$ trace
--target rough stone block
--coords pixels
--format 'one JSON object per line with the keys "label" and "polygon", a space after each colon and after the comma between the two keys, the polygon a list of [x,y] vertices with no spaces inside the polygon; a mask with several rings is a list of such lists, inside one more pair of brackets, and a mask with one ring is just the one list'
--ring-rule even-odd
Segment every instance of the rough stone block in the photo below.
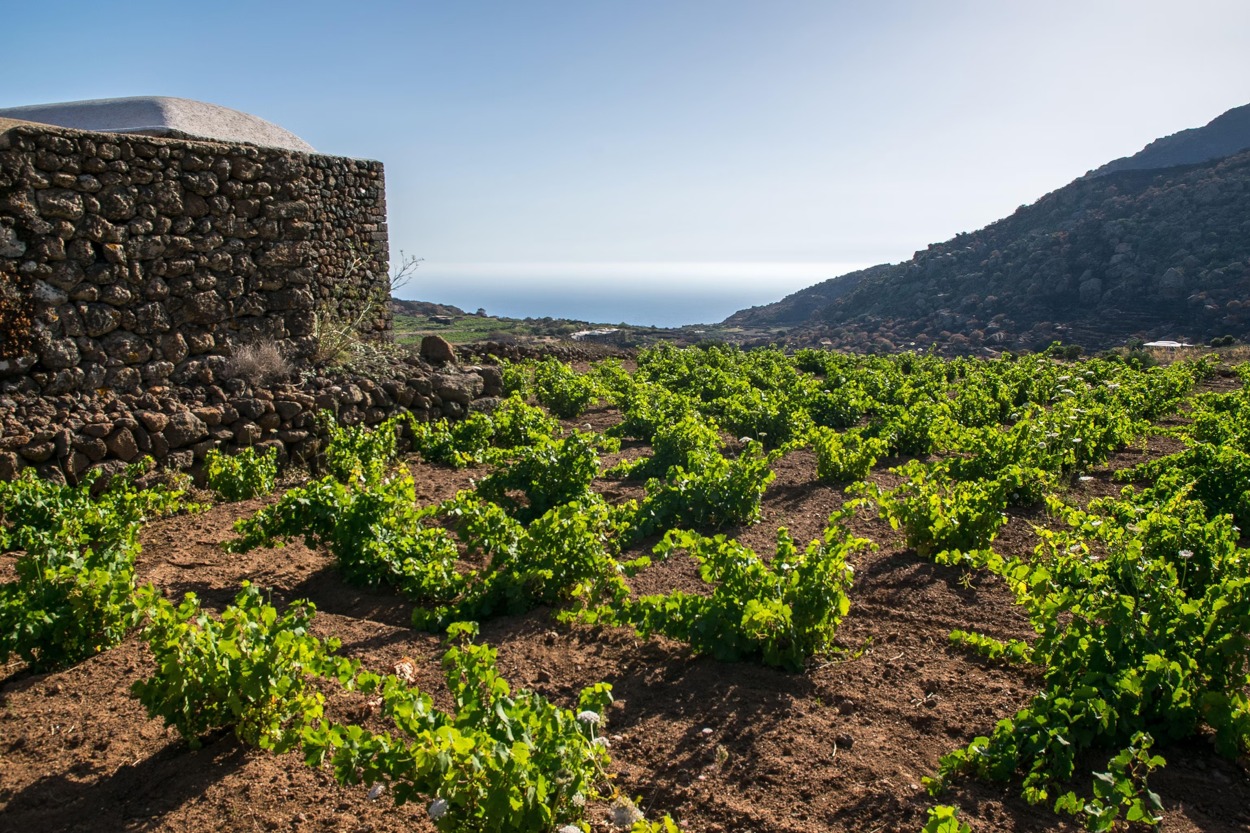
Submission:
{"label": "rough stone block", "polygon": [[179,449],[199,441],[208,434],[208,426],[191,412],[183,411],[170,416],[168,422],[163,431],[163,435],[171,449]]}
{"label": "rough stone block", "polygon": [[85,209],[82,195],[63,188],[54,188],[39,191],[35,194],[40,214],[46,219],[56,219],[77,220],[83,217]]}

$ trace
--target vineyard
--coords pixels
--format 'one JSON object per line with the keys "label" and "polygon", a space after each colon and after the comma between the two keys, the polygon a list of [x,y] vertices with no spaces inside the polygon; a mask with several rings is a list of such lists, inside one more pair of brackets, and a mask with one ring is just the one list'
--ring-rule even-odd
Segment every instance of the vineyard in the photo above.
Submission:
{"label": "vineyard", "polygon": [[396,418],[372,426],[340,425],[324,414],[326,443],[317,472],[280,472],[272,454],[209,455],[206,492],[150,485],[144,469],[74,488],[25,478],[0,485],[0,663],[0,830],[536,831],[854,831],[1233,830],[1250,828],[1250,566],[1240,528],[1250,521],[1250,369],[1210,358],[1156,367],[1109,357],[1069,363],[1042,354],[984,360],[657,346],[630,360],[575,367],[550,359],[502,366],[506,398],[455,423]]}

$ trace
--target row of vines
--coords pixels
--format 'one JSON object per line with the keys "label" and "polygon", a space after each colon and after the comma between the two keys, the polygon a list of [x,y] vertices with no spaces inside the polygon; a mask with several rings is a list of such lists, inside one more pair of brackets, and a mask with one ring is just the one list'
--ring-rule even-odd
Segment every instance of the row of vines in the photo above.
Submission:
{"label": "row of vines", "polygon": [[[440,831],[587,830],[587,802],[609,801],[622,829],[676,831],[671,818],[648,822],[613,784],[604,727],[612,692],[605,682],[585,688],[575,708],[562,708],[529,691],[514,692],[496,670],[494,650],[475,642],[478,621],[544,606],[565,623],[630,628],[642,639],[660,633],[716,660],[759,662],[801,674],[814,658],[836,653],[838,624],[854,611],[854,562],[875,544],[850,532],[856,514],[877,514],[900,532],[916,555],[957,571],[993,573],[1008,585],[1036,633],[1034,640],[1004,642],[969,630],[950,633],[952,644],[996,662],[1032,664],[1041,670],[1042,687],[1025,707],[938,762],[927,787],[936,797],[967,776],[1016,783],[1026,801],[1079,817],[1091,831],[1158,823],[1161,809],[1147,776],[1165,763],[1154,748],[1209,732],[1224,755],[1250,750],[1250,578],[1238,527],[1250,518],[1250,392],[1192,393],[1216,368],[1207,360],[1142,370],[1105,358],[1065,365],[1041,356],[947,360],[912,354],[893,357],[658,347],[640,354],[633,372],[610,360],[581,373],[552,359],[503,367],[507,399],[454,424],[397,417],[373,427],[325,425],[329,437],[320,477],[291,489],[239,524],[228,548],[236,553],[298,540],[327,551],[347,581],[389,588],[412,602],[412,626],[449,634],[443,663],[456,708],[444,712],[399,668],[380,676],[337,654],[338,644],[309,635],[310,603],[275,610],[250,586],[216,619],[191,595],[177,606],[133,582],[138,528],[151,515],[181,508],[177,491],[136,489],[134,472],[98,494],[24,479],[0,486],[4,547],[18,553],[18,580],[0,587],[0,661],[16,654],[39,669],[67,665],[115,644],[142,621],[158,671],[134,687],[135,697],[194,744],[209,729],[231,727],[247,743],[281,752],[299,748],[310,766],[330,765],[339,781],[387,790],[398,803],[421,799]],[[818,479],[845,491],[846,500],[815,540],[801,543],[779,528],[774,552],[756,553],[732,533],[758,520],[776,460],[802,447],[815,453]],[[1120,473],[1127,485],[1119,496],[1076,507],[1065,500],[1066,484],[1138,440],[1183,407],[1189,420],[1174,429],[1185,450]],[[208,461],[209,484],[234,501],[273,489],[274,459],[247,453]],[[476,469],[473,487],[440,504],[422,505],[403,448],[433,464]],[[640,595],[630,583],[639,572],[677,552],[694,557],[707,591]],[[394,730],[379,733],[324,716],[326,684],[376,697]],[[1033,554],[1004,557],[994,547],[1011,507],[1044,507]],[[599,403],[617,409],[621,420],[603,434],[565,426]],[[605,478],[637,481],[642,498],[611,503],[593,488]],[[926,831],[965,831],[953,806],[932,809]],[[604,467],[623,442],[647,446],[650,455]],[[873,474],[888,466],[898,485],[886,488]],[[1080,769],[1101,754],[1106,767]]]}

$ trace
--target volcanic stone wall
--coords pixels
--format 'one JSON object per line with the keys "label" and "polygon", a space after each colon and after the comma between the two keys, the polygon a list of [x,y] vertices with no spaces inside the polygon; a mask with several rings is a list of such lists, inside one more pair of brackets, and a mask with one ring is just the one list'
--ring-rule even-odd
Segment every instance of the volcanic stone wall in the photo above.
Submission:
{"label": "volcanic stone wall", "polygon": [[106,391],[137,394],[164,385],[210,385],[221,380],[234,346],[252,342],[278,342],[292,358],[310,357],[318,350],[318,331],[348,329],[383,337],[390,328],[387,237],[382,163],[247,146],[80,131],[0,120],[0,373],[9,379],[3,390],[52,395]]}

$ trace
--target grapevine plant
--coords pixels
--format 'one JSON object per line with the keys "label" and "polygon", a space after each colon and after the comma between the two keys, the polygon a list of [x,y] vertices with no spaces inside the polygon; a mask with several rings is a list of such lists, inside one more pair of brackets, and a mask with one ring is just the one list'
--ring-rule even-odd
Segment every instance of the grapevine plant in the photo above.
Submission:
{"label": "grapevine plant", "polygon": [[711,586],[707,595],[679,591],[636,598],[622,597],[609,604],[582,611],[575,617],[592,624],[629,625],[644,637],[659,633],[689,644],[696,653],[707,653],[724,662],[758,658],[767,664],[799,672],[808,658],[832,651],[838,625],[850,608],[849,592],[854,572],[847,557],[870,546],[869,541],[851,536],[844,526],[845,519],[834,517],[822,537],[800,551],[785,529],[778,529],[776,554],[767,563],[745,546],[722,535],[708,537],[685,531],[670,531],[654,550],[662,559],[679,550],[687,551],[699,561],[701,578]]}
{"label": "grapevine plant", "polygon": [[592,480],[599,474],[599,459],[597,448],[618,449],[620,444],[615,440],[594,434],[575,432],[566,437],[557,439],[539,435],[533,445],[520,449],[510,461],[480,481],[475,489],[480,497],[506,508],[513,516],[524,522],[537,518],[555,507],[588,497]]}
{"label": "grapevine plant", "polygon": [[1007,505],[1008,485],[1000,481],[960,481],[943,477],[942,465],[928,465],[913,461],[893,470],[908,479],[890,491],[864,483],[858,490],[862,494],[873,495],[880,512],[895,529],[903,528],[907,543],[919,554],[944,564],[983,564],[996,559],[989,545],[1007,519],[1004,511]]}
{"label": "grapevine plant", "polygon": [[228,551],[242,553],[264,546],[281,546],[291,539],[302,539],[307,546],[324,546],[330,551],[344,577],[357,584],[391,586],[419,602],[446,602],[458,594],[464,581],[456,569],[458,550],[448,532],[431,521],[435,508],[417,508],[415,480],[404,471],[368,487],[345,484],[329,476],[288,491],[278,502],[235,524],[237,537],[225,544]]}
{"label": "grapevine plant", "polygon": [[685,464],[672,466],[663,478],[653,478],[646,483],[646,496],[638,507],[635,534],[644,535],[685,526],[712,528],[754,523],[760,519],[762,494],[775,477],[769,465],[783,453],[778,450],[766,453],[761,444],[751,439],[737,457],[731,459],[718,452],[705,448],[689,452]]}
{"label": "grapevine plant", "polygon": [[[1039,636],[1027,650],[958,632],[951,637],[991,656],[1004,655],[1034,662],[1044,668],[1044,688],[1025,709],[999,723],[994,732],[942,758],[933,791],[960,773],[1005,780],[1023,771],[1023,795],[1033,803],[1054,800],[1057,810],[1082,814],[1091,830],[1110,830],[1119,819],[1149,822],[1157,816],[1158,800],[1145,786],[1146,775],[1164,762],[1147,752],[1153,739],[1181,740],[1209,730],[1225,755],[1250,750],[1250,587],[1245,558],[1229,515],[1208,517],[1204,505],[1181,494],[1162,502],[1129,491],[1124,499],[1095,501],[1087,512],[1049,500],[1050,510],[1064,521],[1065,529],[1036,529],[1042,541],[1032,559],[1013,559],[995,569],[1011,585]],[[1074,777],[1081,756],[1102,748],[1120,749],[1095,781],[1095,798],[1085,803],[1069,792],[1054,797],[1055,786]]]}
{"label": "grapevine plant", "polygon": [[458,619],[481,618],[504,613],[520,613],[540,605],[558,606],[584,599],[621,599],[630,592],[623,579],[651,563],[646,557],[620,563],[615,558],[628,516],[594,495],[552,508],[526,525],[510,517],[501,507],[464,492],[441,506],[439,512],[452,525],[471,556],[478,558],[484,566],[461,575],[460,593],[447,604],[415,609],[413,623],[424,628],[440,627]]}
{"label": "grapevine plant", "polygon": [[352,426],[338,424],[328,410],[320,413],[320,423],[329,436],[325,452],[325,467],[331,477],[343,484],[359,482],[367,484],[378,482],[389,472],[398,453],[398,434],[402,421],[395,416],[372,428],[364,425]]}
{"label": "grapevine plant", "polygon": [[380,696],[382,715],[395,729],[376,733],[356,725],[326,723],[304,735],[304,754],[310,766],[330,762],[337,780],[343,783],[386,784],[398,805],[415,800],[430,800],[430,815],[439,830],[463,833],[494,831],[551,831],[556,825],[579,821],[588,801],[609,793],[607,745],[599,740],[611,697],[609,684],[599,683],[582,690],[576,711],[564,709],[529,691],[514,693],[496,669],[496,650],[473,642],[478,626],[463,622],[448,629],[450,645],[442,661],[455,710],[446,712],[435,707],[430,697],[394,675],[360,674],[355,683],[363,693]]}
{"label": "grapevine plant", "polygon": [[144,634],[158,666],[152,677],[135,683],[131,691],[152,718],[160,717],[196,749],[201,745],[204,732],[230,728],[244,743],[280,753],[299,746],[304,732],[322,718],[325,697],[312,682],[316,676],[332,677],[346,683],[354,675],[355,667],[348,661],[332,656],[339,646],[337,639],[321,640],[307,631],[316,609],[309,602],[296,602],[281,614],[263,599],[257,588],[244,581],[243,589],[217,620],[206,614],[194,593],[188,593],[178,607],[160,597],[154,600]]}
{"label": "grapevine plant", "polygon": [[182,492],[161,487],[141,489],[135,484],[144,467],[138,464],[115,476],[98,496],[91,495],[99,474],[89,472],[79,486],[73,487],[37,479],[29,469],[14,481],[0,482],[0,512],[6,524],[0,527],[0,549],[18,552],[15,580],[0,585],[0,664],[15,654],[36,670],[47,670],[74,664],[118,643],[141,619],[150,592],[135,587],[135,560],[140,550],[138,534],[149,517],[180,509]]}
{"label": "grapevine plant", "polygon": [[[230,729],[246,744],[278,752],[299,747],[309,767],[329,764],[338,782],[388,788],[396,804],[428,800],[428,815],[439,830],[457,833],[546,832],[566,823],[584,831],[587,802],[616,796],[609,773],[610,761],[603,735],[612,687],[600,682],[582,690],[576,710],[562,708],[529,691],[514,692],[497,670],[495,649],[473,642],[479,628],[471,622],[451,626],[443,665],[454,708],[443,712],[405,676],[367,672],[355,661],[336,656],[337,640],[321,640],[308,632],[315,610],[308,602],[296,602],[281,613],[262,599],[258,589],[247,584],[217,620],[205,613],[192,593],[177,608],[161,599],[154,606],[145,635],[158,663],[154,673],[131,690],[153,717],[160,716],[195,748],[207,731]],[[371,697],[392,729],[375,731],[325,718],[323,686],[332,683]],[[638,821],[633,830],[680,833],[667,816],[658,822]]]}
{"label": "grapevine plant", "polygon": [[220,499],[233,502],[245,500],[271,493],[276,485],[278,469],[276,448],[269,448],[263,453],[253,446],[241,450],[233,456],[228,456],[215,449],[208,451],[205,460],[205,473],[208,486]]}
{"label": "grapevine plant", "polygon": [[563,419],[569,419],[581,415],[600,398],[600,388],[591,374],[579,374],[555,358],[549,357],[533,365],[533,384],[536,398],[556,416]]}
{"label": "grapevine plant", "polygon": [[414,448],[426,461],[457,467],[506,460],[511,452],[532,446],[544,439],[554,436],[559,430],[559,423],[539,409],[524,402],[519,395],[515,394],[502,401],[491,413],[474,412],[464,419],[454,422],[444,419],[428,422],[410,420]]}

